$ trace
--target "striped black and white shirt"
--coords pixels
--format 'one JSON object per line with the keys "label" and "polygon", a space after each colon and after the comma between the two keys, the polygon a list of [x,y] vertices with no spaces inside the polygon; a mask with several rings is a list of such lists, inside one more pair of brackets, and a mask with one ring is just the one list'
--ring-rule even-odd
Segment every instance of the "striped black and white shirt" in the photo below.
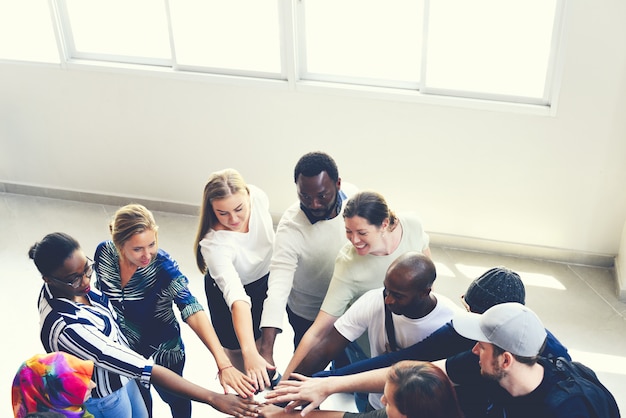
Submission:
{"label": "striped black and white shirt", "polygon": [[106,397],[122,387],[133,378],[141,384],[148,388],[153,364],[153,359],[147,359],[130,349],[127,342],[118,325],[116,315],[108,299],[97,290],[92,288],[86,297],[90,299],[91,305],[87,305],[64,298],[54,298],[47,284],[43,285],[39,298],[38,305],[40,316],[40,337],[46,352],[63,351],[74,355],[79,358],[93,361],[95,366],[93,376],[96,386],[91,395],[98,398]]}

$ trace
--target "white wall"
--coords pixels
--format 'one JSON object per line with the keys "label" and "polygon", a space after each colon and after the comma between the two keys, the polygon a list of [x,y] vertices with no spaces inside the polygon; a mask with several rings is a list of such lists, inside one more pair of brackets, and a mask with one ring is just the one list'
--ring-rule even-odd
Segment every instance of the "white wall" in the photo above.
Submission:
{"label": "white wall", "polygon": [[210,172],[229,166],[240,170],[247,181],[263,188],[270,195],[272,212],[280,213],[296,198],[291,173],[301,153],[321,149],[335,156],[344,180],[384,193],[394,210],[418,210],[428,232],[607,255],[617,254],[626,214],[626,57],[626,5],[622,0],[576,1],[569,3],[566,27],[566,61],[555,117],[393,101],[275,88],[222,84],[120,72],[88,71],[44,66],[0,64],[0,182],[131,196],[199,205],[203,185]]}

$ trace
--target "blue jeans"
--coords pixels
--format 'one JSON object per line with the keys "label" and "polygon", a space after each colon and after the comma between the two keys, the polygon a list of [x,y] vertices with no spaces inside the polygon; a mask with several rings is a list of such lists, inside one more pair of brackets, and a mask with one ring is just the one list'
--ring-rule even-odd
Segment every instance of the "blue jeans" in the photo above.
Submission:
{"label": "blue jeans", "polygon": [[91,398],[85,402],[85,406],[90,413],[96,418],[148,418],[149,415],[141,395],[137,381],[133,380],[128,383],[123,387],[110,395],[103,398]]}

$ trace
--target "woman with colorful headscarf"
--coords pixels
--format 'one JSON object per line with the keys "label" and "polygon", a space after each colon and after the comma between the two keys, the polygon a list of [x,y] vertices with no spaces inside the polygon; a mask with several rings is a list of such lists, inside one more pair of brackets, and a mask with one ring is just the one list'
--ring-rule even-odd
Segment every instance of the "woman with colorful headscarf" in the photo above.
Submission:
{"label": "woman with colorful headscarf", "polygon": [[15,418],[24,418],[28,413],[53,411],[60,413],[69,418],[86,418],[94,416],[85,410],[83,404],[91,395],[91,389],[95,387],[95,383],[91,379],[94,368],[94,362],[86,360],[82,360],[65,352],[54,352],[47,354],[38,354],[25,361],[19,368],[13,381],[12,392],[12,404]]}

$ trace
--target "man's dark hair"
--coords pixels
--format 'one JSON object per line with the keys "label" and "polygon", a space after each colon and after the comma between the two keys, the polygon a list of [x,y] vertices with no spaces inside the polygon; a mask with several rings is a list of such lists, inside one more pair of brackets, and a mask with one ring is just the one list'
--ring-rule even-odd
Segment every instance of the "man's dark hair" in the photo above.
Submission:
{"label": "man's dark hair", "polygon": [[[512,353],[511,354],[517,361],[528,366],[531,366],[535,364],[545,349],[547,342],[547,337],[539,352],[536,356],[528,357],[522,356]],[[498,356],[504,353],[506,350],[492,343],[493,349],[493,357],[494,359]]]}
{"label": "man's dark hair", "polygon": [[332,157],[325,153],[321,152],[309,152],[301,157],[297,163],[294,170],[294,182],[297,182],[298,176],[301,174],[306,177],[310,177],[315,176],[325,171],[334,182],[337,182],[339,178],[338,169],[336,164]]}

